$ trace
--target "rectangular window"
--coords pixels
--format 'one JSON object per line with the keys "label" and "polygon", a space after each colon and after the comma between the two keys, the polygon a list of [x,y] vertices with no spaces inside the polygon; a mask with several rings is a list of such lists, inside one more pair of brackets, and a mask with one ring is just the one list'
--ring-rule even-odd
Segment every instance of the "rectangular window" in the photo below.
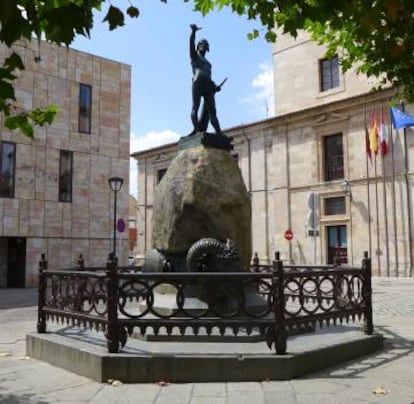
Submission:
{"label": "rectangular window", "polygon": [[345,225],[341,225],[337,226],[327,226],[327,240],[328,264],[335,264],[333,263],[341,264],[345,264],[348,262],[347,255],[347,229]]}
{"label": "rectangular window", "polygon": [[15,184],[15,174],[16,152],[16,146],[14,143],[6,142],[0,142],[0,197],[14,198]]}
{"label": "rectangular window", "polygon": [[86,133],[91,134],[91,115],[92,93],[92,86],[81,83],[79,89],[79,133]]}
{"label": "rectangular window", "polygon": [[344,164],[343,151],[342,134],[334,134],[336,135],[324,136],[324,161],[325,167],[324,177],[325,181],[330,181],[338,179],[342,179],[344,174]]}
{"label": "rectangular window", "polygon": [[157,170],[157,184],[161,181],[167,171],[167,169],[165,168],[163,169],[161,169]]}
{"label": "rectangular window", "polygon": [[59,176],[59,202],[72,202],[72,185],[73,163],[73,152],[69,151],[64,151],[60,151]]}
{"label": "rectangular window", "polygon": [[323,59],[319,61],[320,65],[320,88],[322,92],[326,91],[339,86],[339,60],[337,56],[330,59]]}
{"label": "rectangular window", "polygon": [[345,197],[333,197],[331,198],[326,198],[325,201],[325,215],[332,215],[345,214],[346,212],[345,201]]}

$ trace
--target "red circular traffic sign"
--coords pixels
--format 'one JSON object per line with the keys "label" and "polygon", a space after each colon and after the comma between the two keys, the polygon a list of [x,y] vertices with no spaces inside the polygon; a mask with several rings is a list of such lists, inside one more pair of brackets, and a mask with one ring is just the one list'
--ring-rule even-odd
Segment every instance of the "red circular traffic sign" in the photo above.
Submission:
{"label": "red circular traffic sign", "polygon": [[293,239],[293,232],[289,229],[285,231],[284,235],[285,239],[289,241]]}

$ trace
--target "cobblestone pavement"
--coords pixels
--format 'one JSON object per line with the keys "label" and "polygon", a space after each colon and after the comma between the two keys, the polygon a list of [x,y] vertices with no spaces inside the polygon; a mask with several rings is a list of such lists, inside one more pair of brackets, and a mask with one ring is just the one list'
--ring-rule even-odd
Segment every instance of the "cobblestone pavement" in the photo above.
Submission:
{"label": "cobblestone pavement", "polygon": [[386,348],[381,352],[295,380],[279,382],[205,383],[170,384],[166,383],[142,384],[101,384],[25,356],[25,334],[35,330],[36,318],[36,290],[0,289],[0,404],[49,403],[95,403],[208,404],[253,404],[347,403],[414,403],[414,279],[385,279],[373,278],[373,288],[374,322],[376,331],[386,335]]}

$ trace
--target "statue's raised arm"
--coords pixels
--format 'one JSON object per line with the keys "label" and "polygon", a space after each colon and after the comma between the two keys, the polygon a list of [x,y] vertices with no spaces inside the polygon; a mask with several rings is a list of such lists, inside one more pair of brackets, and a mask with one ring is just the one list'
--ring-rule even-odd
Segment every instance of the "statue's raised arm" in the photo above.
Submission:
{"label": "statue's raised arm", "polygon": [[196,31],[202,29],[195,24],[191,24],[190,27],[192,31],[190,35],[190,58],[192,59],[197,56],[197,49],[196,51],[195,41]]}

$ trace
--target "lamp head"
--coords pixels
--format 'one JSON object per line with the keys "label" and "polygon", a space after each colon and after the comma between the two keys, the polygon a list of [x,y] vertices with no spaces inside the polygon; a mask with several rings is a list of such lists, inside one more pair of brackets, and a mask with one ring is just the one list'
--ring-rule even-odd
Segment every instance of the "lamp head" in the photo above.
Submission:
{"label": "lamp head", "polygon": [[123,179],[120,177],[112,177],[108,179],[108,182],[111,190],[117,192],[122,188],[123,183]]}
{"label": "lamp head", "polygon": [[350,191],[351,186],[350,185],[349,181],[345,179],[341,184],[341,186],[342,190],[346,193],[349,193]]}

